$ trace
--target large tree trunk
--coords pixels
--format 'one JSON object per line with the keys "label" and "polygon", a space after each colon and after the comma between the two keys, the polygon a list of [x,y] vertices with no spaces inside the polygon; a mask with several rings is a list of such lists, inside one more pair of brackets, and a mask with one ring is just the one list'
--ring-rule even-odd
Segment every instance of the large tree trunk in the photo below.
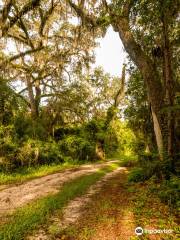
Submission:
{"label": "large tree trunk", "polygon": [[37,103],[35,97],[34,98],[33,87],[30,79],[27,79],[27,86],[29,98],[30,103],[31,113],[32,119],[34,119],[34,120],[38,118],[38,114],[39,114]]}
{"label": "large tree trunk", "polygon": [[172,70],[171,57],[171,52],[168,33],[168,25],[167,20],[165,15],[164,13],[162,17],[163,29],[163,41],[164,65],[163,69],[164,75],[165,95],[165,102],[167,107],[169,108],[166,114],[167,121],[167,150],[167,154],[170,159],[173,160],[174,156],[174,144],[175,140],[174,131],[174,124],[175,126],[174,119],[174,115],[172,109],[174,105],[174,82]]}
{"label": "large tree trunk", "polygon": [[104,144],[103,142],[99,140],[99,141],[96,142],[96,147],[95,151],[96,155],[96,158],[100,160],[105,160]]}
{"label": "large tree trunk", "polygon": [[160,126],[160,121],[158,121],[157,115],[154,111],[153,108],[151,109],[153,122],[155,135],[156,136],[156,140],[159,153],[160,159],[163,160],[163,139],[162,130]]}
{"label": "large tree trunk", "polygon": [[[119,18],[117,22],[116,22],[114,26],[115,30],[119,32],[119,35],[127,52],[139,69],[146,83],[148,95],[148,97],[151,107],[153,119],[154,129],[160,159],[163,159],[163,149],[164,151],[163,134],[162,119],[160,111],[163,105],[163,88],[158,72],[150,58],[146,55],[139,45],[136,42],[133,35],[130,30],[128,17],[123,17],[125,18]],[[128,12],[127,12],[123,15],[128,16],[129,12]],[[124,9],[126,10],[128,11],[128,9]]]}
{"label": "large tree trunk", "polygon": [[37,117],[39,117],[39,110],[41,95],[40,81],[38,78],[35,82],[35,105],[36,109]]}
{"label": "large tree trunk", "polygon": [[[174,84],[172,71],[171,60],[171,55],[169,39],[168,34],[168,25],[167,20],[164,14],[162,19],[163,27],[164,51],[164,87],[157,70],[151,59],[145,53],[140,46],[136,41],[130,29],[129,20],[129,15],[132,1],[127,1],[124,6],[122,16],[116,18],[113,24],[114,29],[119,32],[119,35],[127,52],[128,52],[131,58],[139,69],[145,81],[147,86],[148,98],[151,106],[154,128],[158,150],[159,151],[160,159],[164,159],[164,153],[173,160],[175,136],[174,135],[174,118],[172,108],[174,105]],[[162,109],[167,106],[171,108],[168,109],[168,113],[162,113]]]}
{"label": "large tree trunk", "polygon": [[0,124],[3,124],[4,123],[4,119],[5,105],[5,100],[3,94],[4,93],[0,93]]}

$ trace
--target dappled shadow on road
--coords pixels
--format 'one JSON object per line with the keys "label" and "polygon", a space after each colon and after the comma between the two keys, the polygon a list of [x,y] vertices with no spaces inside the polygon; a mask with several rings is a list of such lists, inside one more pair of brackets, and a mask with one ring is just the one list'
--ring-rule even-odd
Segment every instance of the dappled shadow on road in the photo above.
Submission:
{"label": "dappled shadow on road", "polygon": [[128,171],[124,167],[124,169],[111,179],[103,185],[102,189],[93,197],[91,203],[84,209],[84,213],[78,223],[77,228],[79,233],[76,239],[80,239],[103,240],[128,240],[135,235],[134,232],[135,227],[134,222],[134,216],[131,207],[130,197],[130,193],[126,189],[126,180]]}
{"label": "dappled shadow on road", "polygon": [[131,236],[135,236],[134,231],[135,227],[134,222],[134,216],[131,207],[130,197],[131,193],[128,192],[126,188],[126,180],[128,172],[126,168],[121,167],[113,172],[108,174],[90,188],[86,194],[71,201],[62,213],[52,217],[48,224],[35,233],[34,237],[27,238],[33,240],[44,239],[53,239],[76,240],[89,240],[87,239],[96,240],[129,240]]}
{"label": "dappled shadow on road", "polygon": [[[175,229],[177,226],[169,212],[168,207],[161,203],[159,199],[154,196],[149,194],[148,189],[149,188],[143,187],[145,183],[132,185],[127,182],[128,169],[123,168],[111,178],[104,182],[100,189],[91,197],[91,201],[83,205],[79,211],[80,215],[75,223],[74,221],[71,225],[59,233],[54,234],[55,239],[74,240],[136,240],[140,239],[147,240],[170,240],[178,239],[174,230],[173,234],[149,234],[138,236],[135,233],[135,228],[139,225],[146,229],[160,229],[164,228],[169,229]],[[162,221],[164,221],[164,225],[162,225]]]}
{"label": "dappled shadow on road", "polygon": [[[101,190],[108,181],[120,172],[124,171],[126,169],[122,167],[119,167],[119,168],[113,171],[108,173],[103,177],[95,184],[91,186],[85,194],[70,201],[68,205],[64,208],[62,212],[57,211],[49,220],[47,225],[45,225],[40,229],[34,232],[33,236],[28,236],[27,239],[34,240],[41,239],[45,240],[46,239],[61,239],[61,235],[65,236],[63,233],[72,226],[74,225],[74,226],[78,223],[78,219],[85,214],[86,214],[86,207],[91,203],[93,196]],[[52,233],[51,229],[54,229],[55,233]],[[74,240],[75,235],[72,236]],[[70,235],[65,237],[68,237],[69,239]]]}
{"label": "dappled shadow on road", "polygon": [[[147,194],[147,190],[144,183],[138,184],[129,184],[127,181],[128,169],[121,167],[111,173],[109,173],[89,189],[86,194],[73,200],[66,206],[62,212],[57,212],[50,218],[48,222],[26,239],[31,240],[100,240],[135,240],[139,239],[148,240],[162,240],[178,239],[168,234],[167,236],[154,234],[144,235],[138,238],[135,233],[135,228],[139,225],[146,228],[157,229],[163,227],[157,223],[160,215],[147,215],[151,213],[151,206],[156,214],[160,214],[161,218],[163,217],[166,223],[168,224],[169,220],[165,219],[166,215],[164,211],[167,206],[165,206],[152,196]],[[145,206],[145,208],[142,212],[143,206]],[[171,225],[165,225],[170,228]],[[150,225],[147,224],[149,220]],[[145,204],[147,202],[147,207]]]}

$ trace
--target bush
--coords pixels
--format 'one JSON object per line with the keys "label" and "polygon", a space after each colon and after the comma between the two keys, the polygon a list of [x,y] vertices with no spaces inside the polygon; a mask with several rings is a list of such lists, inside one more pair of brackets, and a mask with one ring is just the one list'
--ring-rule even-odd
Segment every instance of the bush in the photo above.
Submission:
{"label": "bush", "polygon": [[46,143],[42,142],[40,146],[39,163],[42,164],[61,163],[62,163],[66,160],[67,160],[60,150],[59,144],[53,141],[50,141]]}
{"label": "bush", "polygon": [[144,171],[142,168],[136,168],[134,169],[130,172],[130,173],[128,177],[128,181],[131,182],[137,182],[144,181],[146,178]]}
{"label": "bush", "polygon": [[149,160],[148,156],[147,159],[141,162],[141,161],[142,160],[138,161],[137,165],[140,166],[134,169],[130,172],[128,180],[131,182],[139,182],[144,181],[150,179],[153,175],[157,175],[159,171],[160,167],[160,166],[159,162],[154,160],[155,161],[149,161]]}
{"label": "bush", "polygon": [[115,129],[111,128],[109,128],[105,136],[104,137],[105,147],[105,151],[108,157],[110,157],[114,156],[114,155],[117,151],[119,144],[118,139],[116,134]]}
{"label": "bush", "polygon": [[31,166],[35,165],[39,163],[40,147],[40,142],[36,140],[29,139],[28,141],[24,142],[20,148],[19,147],[17,157],[16,159],[20,166]]}
{"label": "bush", "polygon": [[144,139],[139,138],[138,140],[137,138],[135,142],[134,140],[133,147],[132,145],[133,150],[136,154],[141,155],[141,154],[144,155],[145,144]]}
{"label": "bush", "polygon": [[[126,158],[128,159],[123,159],[121,163],[121,166],[124,167],[133,167],[137,166],[137,161],[135,157],[133,158],[135,159],[130,159]],[[121,158],[123,158],[122,156]]]}
{"label": "bush", "polygon": [[10,125],[9,126],[5,126],[1,125],[0,128],[0,171],[10,171],[16,167],[15,164],[15,159],[18,147],[18,144],[16,143],[15,136],[16,138],[14,127]]}
{"label": "bush", "polygon": [[21,162],[21,166],[31,166],[41,164],[47,164],[64,162],[64,158],[60,151],[59,147],[57,143],[53,141],[48,140],[50,141],[44,142],[39,140],[29,139],[28,141],[23,144],[23,145],[19,150],[17,158]]}
{"label": "bush", "polygon": [[75,160],[87,160],[91,158],[94,158],[95,149],[89,141],[81,137],[73,135],[69,135],[59,142],[60,148],[60,149],[65,156],[68,156]]}
{"label": "bush", "polygon": [[[156,156],[152,155],[148,155],[146,154],[140,156],[138,161],[139,167],[133,169],[130,173],[128,177],[128,181],[131,182],[142,182],[146,180],[151,179],[147,182],[150,190],[156,193],[156,194],[161,200],[163,202],[175,208],[180,206],[180,182],[177,176],[170,174],[170,172],[168,169],[170,164],[168,160],[161,163],[157,160]],[[164,175],[166,178],[168,174],[169,179],[167,180],[159,181],[158,174],[161,170]],[[158,179],[158,185],[156,181],[157,181]]]}
{"label": "bush", "polygon": [[26,140],[30,138],[33,139],[37,139],[42,140],[42,141],[48,137],[47,131],[41,118],[36,121],[32,120],[29,116],[24,117],[24,114],[20,114],[15,118],[14,123],[15,129],[19,139],[21,139]]}
{"label": "bush", "polygon": [[160,176],[160,171],[163,171],[164,165],[163,167],[160,161],[159,163],[159,160],[156,154],[144,153],[140,152],[142,153],[138,155],[138,159],[137,164],[138,168],[132,170],[130,174],[129,179],[131,181],[137,182],[144,181],[150,179],[153,175]]}
{"label": "bush", "polygon": [[6,138],[6,142],[2,143],[0,148],[1,152],[0,161],[0,171],[6,171],[10,172],[14,170],[19,167],[28,166],[28,167],[38,165],[44,164],[61,163],[68,159],[69,162],[70,158],[65,157],[60,150],[58,143],[48,140],[50,141],[44,142],[39,140],[31,139],[28,140],[24,142],[20,145],[13,143],[9,138],[8,142]]}
{"label": "bush", "polygon": [[163,181],[159,187],[158,189],[157,187],[157,193],[160,199],[165,203],[166,203],[171,206],[179,208],[180,206],[180,182],[178,178],[178,177],[171,175],[170,180]]}

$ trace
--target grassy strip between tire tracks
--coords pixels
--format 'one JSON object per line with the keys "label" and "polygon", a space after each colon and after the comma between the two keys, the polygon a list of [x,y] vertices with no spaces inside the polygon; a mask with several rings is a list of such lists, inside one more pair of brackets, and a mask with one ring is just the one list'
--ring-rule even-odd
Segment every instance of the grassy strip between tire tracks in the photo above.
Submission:
{"label": "grassy strip between tire tracks", "polygon": [[30,233],[30,232],[38,227],[38,225],[45,223],[52,214],[57,210],[61,210],[64,206],[68,204],[68,202],[76,197],[80,196],[85,193],[90,186],[94,184],[102,177],[107,173],[115,170],[118,166],[118,164],[111,164],[111,165],[96,172],[92,174],[80,177],[72,181],[65,183],[62,189],[58,193],[54,195],[50,195],[44,198],[38,200],[22,208],[17,210],[9,220],[8,222],[0,227],[0,240],[21,240],[26,238],[24,237]]}

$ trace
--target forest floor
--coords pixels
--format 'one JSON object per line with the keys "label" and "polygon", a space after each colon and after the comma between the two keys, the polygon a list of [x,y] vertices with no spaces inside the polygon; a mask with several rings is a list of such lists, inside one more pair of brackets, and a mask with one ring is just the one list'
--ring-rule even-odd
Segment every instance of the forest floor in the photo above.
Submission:
{"label": "forest floor", "polygon": [[[160,200],[149,191],[147,183],[137,184],[130,184],[127,180],[129,169],[122,167],[117,167],[114,170],[107,173],[87,188],[87,191],[71,199],[61,210],[56,209],[47,219],[47,221],[39,225],[24,238],[3,238],[3,240],[10,239],[47,240],[133,240],[137,239],[162,240],[174,240],[178,239],[178,226],[177,219],[172,209],[160,202]],[[103,164],[96,164],[83,166],[79,168],[65,171],[61,173],[52,174],[47,176],[30,181],[18,186],[13,186],[0,192],[1,220],[5,214],[12,212],[17,208],[25,205],[29,202],[33,202],[36,198],[43,198],[51,194],[55,194],[60,190],[63,183],[81,177],[88,175],[91,177],[96,171],[117,161],[111,161]],[[150,233],[137,237],[135,233],[135,228],[141,226],[146,231]],[[165,230],[169,230],[168,234],[160,233],[153,234],[152,230]],[[81,182],[85,182],[85,178],[82,178]]]}

